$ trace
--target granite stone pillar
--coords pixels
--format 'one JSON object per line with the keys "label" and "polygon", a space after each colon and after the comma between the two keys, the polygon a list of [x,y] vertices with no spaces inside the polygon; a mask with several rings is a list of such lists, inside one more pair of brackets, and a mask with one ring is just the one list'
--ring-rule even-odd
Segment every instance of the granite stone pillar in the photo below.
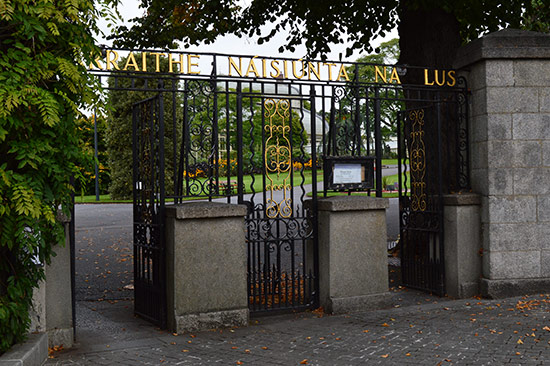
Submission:
{"label": "granite stone pillar", "polygon": [[444,249],[445,271],[446,291],[449,296],[456,298],[466,298],[479,294],[479,285],[482,267],[481,256],[480,206],[481,200],[479,195],[467,193],[447,195],[443,196],[444,206]]}
{"label": "granite stone pillar", "polygon": [[470,124],[471,178],[473,191],[481,194],[481,219],[483,251],[482,295],[494,298],[546,291],[550,288],[550,183],[550,97],[550,34],[513,30],[502,30],[474,41],[459,50],[455,66],[466,77],[471,91]]}
{"label": "granite stone pillar", "polygon": [[191,202],[166,207],[167,296],[168,316],[168,326],[173,332],[195,331],[215,328],[248,325],[249,316],[247,290],[247,259],[244,217],[247,211],[246,206],[222,203],[204,202]]}
{"label": "granite stone pillar", "polygon": [[320,301],[325,310],[331,313],[340,313],[370,310],[387,306],[390,299],[389,295],[386,220],[386,210],[389,206],[389,201],[384,198],[363,197],[355,196],[339,196],[318,200],[319,233],[319,269]]}

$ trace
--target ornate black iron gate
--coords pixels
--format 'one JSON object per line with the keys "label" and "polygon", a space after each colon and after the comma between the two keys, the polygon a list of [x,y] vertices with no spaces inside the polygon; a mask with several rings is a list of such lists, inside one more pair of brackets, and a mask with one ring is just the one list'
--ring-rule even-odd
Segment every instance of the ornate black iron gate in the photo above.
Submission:
{"label": "ornate black iron gate", "polygon": [[165,260],[164,215],[165,208],[164,173],[164,109],[162,93],[133,105],[133,198],[134,238],[134,296],[136,313],[162,327],[166,326]]}
{"label": "ornate black iron gate", "polygon": [[[181,203],[188,199],[204,199],[247,205],[248,288],[249,304],[252,313],[311,308],[318,306],[317,213],[317,191],[328,194],[327,174],[318,190],[318,170],[328,161],[368,161],[361,168],[368,172],[368,178],[355,185],[330,185],[330,190],[361,191],[381,197],[383,188],[382,161],[384,128],[393,126],[396,111],[413,105],[415,109],[399,114],[400,207],[403,277],[406,285],[444,294],[442,263],[443,257],[441,187],[468,188],[466,87],[452,70],[440,75],[438,71],[417,67],[310,61],[199,53],[125,50],[129,56],[124,65],[114,68],[115,61],[106,54],[106,68],[99,62],[93,71],[98,76],[111,78],[108,89],[137,91],[155,95],[133,106],[134,279],[136,312],[162,326],[166,319],[164,228],[165,202]],[[423,139],[426,126],[446,135],[450,131],[439,122],[457,119],[455,139],[442,139],[437,133]],[[425,76],[426,85],[401,85],[400,76],[414,73]],[[211,71],[198,70],[200,58],[208,60]],[[169,57],[167,70],[163,70],[159,58]],[[439,82],[438,76],[448,75],[447,83]],[[422,142],[427,159],[422,160]],[[411,174],[409,178],[400,177],[402,172]],[[448,177],[449,169],[457,172]],[[429,82],[434,75],[437,83]]]}
{"label": "ornate black iron gate", "polygon": [[248,258],[248,290],[250,310],[254,313],[278,310],[313,308],[318,304],[316,246],[317,237],[316,212],[313,206],[307,209],[305,203],[308,199],[317,202],[317,149],[316,132],[320,119],[316,114],[314,88],[299,88],[287,83],[276,82],[272,83],[192,80],[184,82],[182,135],[179,153],[174,198],[177,203],[187,197],[198,197],[247,205],[248,213],[246,218]]}
{"label": "ornate black iron gate", "polygon": [[[249,206],[249,213],[246,219],[247,228],[248,264],[248,289],[250,310],[255,313],[276,310],[308,308],[317,306],[318,298],[316,248],[317,237],[316,210],[305,208],[308,190],[316,197],[317,177],[316,150],[312,149],[310,157],[305,150],[308,141],[304,126],[304,102],[312,102],[307,112],[310,117],[310,130],[315,132],[315,100],[296,97],[265,96],[260,98],[250,95],[242,98],[249,105],[260,104],[262,118],[257,121],[261,132],[261,141],[255,141],[252,132],[248,148],[252,153],[249,157],[250,168],[248,173],[261,172],[261,189],[254,188],[255,174],[250,174],[251,182],[244,187],[251,193],[239,192],[239,201]],[[253,146],[259,142],[261,146],[258,157],[259,167],[255,165],[256,154]],[[250,133],[256,128],[250,118]],[[303,168],[309,165],[309,170]],[[315,146],[314,140],[311,146]]]}
{"label": "ornate black iron gate", "polygon": [[[437,107],[431,106],[402,112],[399,119],[402,132],[399,137],[399,158],[406,163],[399,165],[400,189],[399,199],[400,209],[400,232],[402,279],[405,286],[431,291],[440,295],[445,293],[444,263],[442,182],[441,177],[442,172],[440,146],[441,122]],[[426,129],[430,129],[432,133],[426,134]]]}
{"label": "ornate black iron gate", "polygon": [[445,294],[444,232],[443,195],[469,189],[468,171],[466,101],[465,94],[454,93],[425,106],[403,111],[398,114],[398,157],[400,162],[398,172],[399,182],[400,248],[402,281],[405,286],[431,292],[441,296]]}

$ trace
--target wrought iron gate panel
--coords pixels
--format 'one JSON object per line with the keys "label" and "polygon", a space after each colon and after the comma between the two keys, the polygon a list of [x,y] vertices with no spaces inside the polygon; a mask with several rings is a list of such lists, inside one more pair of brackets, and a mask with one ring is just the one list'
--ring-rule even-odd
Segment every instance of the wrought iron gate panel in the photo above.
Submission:
{"label": "wrought iron gate panel", "polygon": [[[399,196],[400,216],[400,243],[402,279],[405,286],[430,291],[442,296],[445,292],[444,263],[442,181],[440,104],[436,105],[402,112],[399,119],[399,158],[401,163],[399,167],[399,182],[400,192]],[[429,129],[430,133],[425,132]]]}
{"label": "wrought iron gate panel", "polygon": [[163,98],[161,93],[156,96],[133,104],[133,184],[134,256],[134,289],[135,313],[149,320],[162,327],[166,326],[165,248],[164,219],[165,210],[164,171],[164,143]]}
{"label": "wrought iron gate panel", "polygon": [[[248,285],[250,310],[254,313],[279,310],[316,308],[318,301],[316,248],[317,236],[316,219],[313,209],[306,209],[306,175],[311,174],[311,184],[316,185],[315,151],[307,161],[304,115],[309,113],[310,121],[314,125],[314,102],[307,111],[303,103],[308,99],[263,95],[241,94],[238,98],[243,113],[237,115],[239,125],[246,126],[241,132],[248,134],[249,142],[246,146],[247,170],[242,173],[250,177],[250,182],[238,193],[239,201],[250,208],[246,218],[248,258]],[[256,193],[255,182],[257,172],[262,174],[262,189]],[[311,161],[311,169],[308,173],[305,168]],[[237,138],[242,143],[243,136]]]}

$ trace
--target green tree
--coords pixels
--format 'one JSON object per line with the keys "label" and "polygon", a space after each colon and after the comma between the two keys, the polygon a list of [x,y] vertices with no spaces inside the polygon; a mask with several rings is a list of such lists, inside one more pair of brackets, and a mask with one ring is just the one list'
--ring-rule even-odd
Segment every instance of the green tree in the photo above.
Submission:
{"label": "green tree", "polygon": [[[193,81],[188,87],[193,97],[188,98],[188,117],[189,145],[186,150],[189,155],[184,168],[187,181],[197,184],[205,177],[234,176],[237,172],[236,158],[239,143],[237,135],[237,94],[235,89],[231,88],[227,90],[218,87],[215,92],[211,89],[209,81]],[[268,118],[263,104],[267,99],[253,93],[258,92],[246,88],[241,91],[245,94],[241,102],[243,166],[244,174],[251,174],[263,172],[264,141],[269,137],[265,127],[268,123]],[[304,150],[308,137],[297,109],[302,106],[294,105],[285,120],[285,124],[291,128],[284,133],[292,143],[292,156],[294,161],[303,161],[309,159]],[[280,129],[274,129],[273,139],[283,136]],[[282,122],[281,118],[274,118],[272,123],[276,126],[281,126]],[[216,98],[217,112],[214,117],[214,98]],[[218,131],[216,136],[213,131]]]}
{"label": "green tree", "polygon": [[[185,46],[212,42],[220,35],[231,34],[255,38],[259,44],[270,40],[283,29],[288,33],[286,41],[278,49],[294,51],[297,45],[305,45],[308,58],[320,57],[324,58],[332,45],[348,41],[347,57],[354,51],[372,51],[371,41],[378,36],[383,36],[397,25],[400,51],[398,63],[407,67],[407,71],[400,79],[404,85],[424,85],[424,74],[422,69],[409,66],[430,67],[440,69],[452,69],[457,50],[464,43],[484,33],[498,30],[505,27],[545,30],[550,20],[550,8],[545,0],[514,0],[503,2],[495,0],[480,1],[474,0],[362,0],[330,1],[252,0],[244,5],[236,0],[226,0],[215,2],[204,0],[142,0],[140,5],[147,10],[143,16],[135,19],[132,27],[119,26],[114,36],[117,45],[172,46],[175,40],[182,40]],[[458,159],[454,155],[457,136],[452,133],[452,117],[442,121],[442,145],[449,147],[448,161],[442,163],[448,168]],[[407,109],[421,107],[410,100],[406,105]],[[435,140],[436,136],[427,136],[428,140]]]}
{"label": "green tree", "polygon": [[[143,16],[135,19],[132,27],[119,26],[113,37],[118,45],[171,46],[175,40],[183,40],[185,45],[198,45],[202,42],[211,43],[220,35],[231,34],[256,38],[261,43],[268,41],[283,29],[289,32],[285,44],[280,46],[280,51],[288,50],[293,51],[297,45],[305,44],[309,57],[324,56],[330,49],[330,45],[346,41],[351,45],[347,50],[347,57],[355,50],[372,52],[371,40],[379,36],[383,36],[397,25],[400,39],[400,64],[451,68],[457,48],[465,41],[476,38],[479,34],[497,30],[503,27],[527,27],[538,30],[546,29],[550,13],[549,5],[543,0],[480,1],[472,0],[376,0],[320,1],[313,2],[286,0],[277,1],[265,0],[253,0],[244,5],[235,0],[212,1],[202,0],[141,0],[141,6],[147,10]],[[410,83],[418,82],[419,75],[408,73],[404,80]]]}
{"label": "green tree", "polygon": [[[107,147],[108,164],[110,168],[110,175],[109,192],[112,199],[128,199],[132,197],[133,166],[132,143],[132,108],[133,104],[158,94],[159,92],[143,91],[145,80],[141,78],[133,78],[129,77],[113,76],[109,77],[108,81],[109,89],[107,95],[108,110],[105,140]],[[173,92],[163,92],[164,107],[165,145],[165,185],[167,192],[173,191],[173,164],[174,160],[173,147],[174,142],[173,133]],[[181,140],[182,110],[181,94],[176,92],[176,145]],[[161,80],[155,79],[148,79],[147,86],[156,87]],[[160,67],[164,70],[168,68],[168,59],[160,58]],[[118,65],[123,68],[128,59],[122,57]],[[155,60],[149,59],[147,67],[153,68]],[[167,89],[171,86],[166,84]],[[125,88],[129,90],[120,90]]]}
{"label": "green tree", "polygon": [[80,116],[79,109],[92,102],[99,86],[88,74],[85,66],[97,52],[91,31],[96,30],[96,19],[101,13],[91,0],[71,0],[67,2],[0,0],[0,241],[0,353],[24,338],[30,322],[28,313],[33,290],[44,277],[43,267],[36,265],[36,260],[48,264],[53,246],[64,242],[63,226],[55,219],[59,207],[67,213],[71,203],[70,177],[78,172],[77,165],[82,159],[79,143],[79,136],[75,121]]}
{"label": "green tree", "polygon": [[[83,160],[78,166],[79,173],[75,182],[75,194],[90,195],[95,194],[95,163],[94,132],[94,115],[87,117],[83,117],[76,120],[77,127],[80,137],[80,148],[83,154]],[[96,118],[98,141],[98,160],[99,186],[100,194],[106,193],[110,180],[107,151],[104,137],[107,127],[106,120],[103,116],[97,115]]]}
{"label": "green tree", "polygon": [[[389,41],[382,43],[376,50],[375,54],[360,57],[355,61],[360,64],[358,65],[359,81],[364,81],[371,82],[376,79],[375,70],[371,65],[374,64],[382,64],[391,65],[396,63],[399,58],[399,39],[393,39]],[[381,136],[383,143],[386,144],[393,138],[397,137],[397,113],[405,108],[403,102],[388,100],[384,99],[380,101]],[[369,126],[370,136],[364,136],[364,138],[368,138],[372,147],[374,143],[373,135],[375,120],[374,114],[369,114]],[[348,72],[351,80],[354,80],[356,70],[352,67],[348,67]],[[373,90],[369,90],[368,97],[372,99],[375,95]],[[385,145],[384,149],[385,150],[389,149]]]}

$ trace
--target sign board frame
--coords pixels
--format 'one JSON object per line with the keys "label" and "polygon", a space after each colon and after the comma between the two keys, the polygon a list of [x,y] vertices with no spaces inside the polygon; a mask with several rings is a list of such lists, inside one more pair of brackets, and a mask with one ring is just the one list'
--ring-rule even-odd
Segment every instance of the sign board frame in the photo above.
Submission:
{"label": "sign board frame", "polygon": [[323,161],[324,175],[324,179],[327,190],[343,191],[350,190],[363,190],[374,189],[374,166],[375,156],[326,156]]}

